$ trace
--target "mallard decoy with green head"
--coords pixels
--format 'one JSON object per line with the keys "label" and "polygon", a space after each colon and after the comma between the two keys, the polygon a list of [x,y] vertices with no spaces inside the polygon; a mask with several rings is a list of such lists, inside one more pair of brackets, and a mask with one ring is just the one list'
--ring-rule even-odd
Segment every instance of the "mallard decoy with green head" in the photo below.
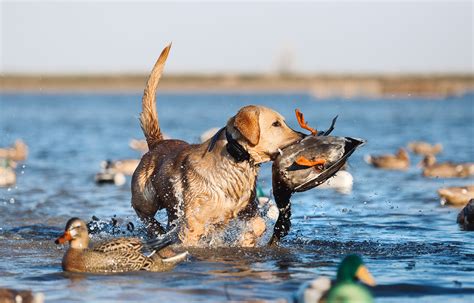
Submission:
{"label": "mallard decoy with green head", "polygon": [[375,286],[375,281],[363,262],[361,257],[357,255],[350,255],[345,257],[338,267],[336,280],[333,284],[328,277],[319,277],[301,286],[296,295],[296,303],[316,303],[320,302],[333,303],[370,303],[374,301],[371,292],[363,285],[357,282],[359,281],[370,286]]}

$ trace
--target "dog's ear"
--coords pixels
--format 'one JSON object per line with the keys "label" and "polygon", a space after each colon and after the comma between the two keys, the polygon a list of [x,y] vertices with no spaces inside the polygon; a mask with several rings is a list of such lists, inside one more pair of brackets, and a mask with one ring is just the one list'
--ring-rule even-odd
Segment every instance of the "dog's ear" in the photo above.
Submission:
{"label": "dog's ear", "polygon": [[259,141],[260,137],[259,114],[260,112],[257,106],[247,106],[240,109],[240,110],[235,117],[234,123],[234,127],[240,132],[242,136],[246,139],[253,145],[257,145]]}

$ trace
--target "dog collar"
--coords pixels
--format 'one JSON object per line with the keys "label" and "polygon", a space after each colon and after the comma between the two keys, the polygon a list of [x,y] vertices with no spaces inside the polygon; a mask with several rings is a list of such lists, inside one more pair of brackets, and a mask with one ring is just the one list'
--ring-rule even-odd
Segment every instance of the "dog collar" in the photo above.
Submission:
{"label": "dog collar", "polygon": [[220,135],[224,130],[225,132],[227,142],[226,147],[227,152],[238,162],[249,161],[250,159],[250,155],[243,147],[243,146],[238,143],[231,135],[227,130],[226,127],[223,127],[212,137],[208,147],[208,152],[212,151]]}
{"label": "dog collar", "polygon": [[250,159],[250,155],[243,147],[243,146],[238,143],[231,135],[226,128],[225,132],[226,138],[228,143],[226,144],[226,148],[229,154],[238,162],[249,161]]}

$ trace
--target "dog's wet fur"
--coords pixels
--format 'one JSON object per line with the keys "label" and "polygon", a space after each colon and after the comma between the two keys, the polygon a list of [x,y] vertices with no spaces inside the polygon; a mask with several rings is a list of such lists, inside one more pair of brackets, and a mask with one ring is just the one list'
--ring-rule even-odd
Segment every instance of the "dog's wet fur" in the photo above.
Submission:
{"label": "dog's wet fur", "polygon": [[[240,109],[237,114],[229,119],[224,130],[217,135],[213,148],[209,149],[211,139],[201,144],[189,144],[180,140],[164,140],[159,125],[155,101],[156,88],[162,73],[170,48],[170,44],[162,52],[151,73],[144,92],[140,120],[149,150],[142,158],[132,178],[132,205],[138,215],[148,226],[149,230],[159,233],[167,232],[154,217],[158,210],[166,209],[169,227],[174,224],[179,239],[185,246],[197,246],[203,238],[214,230],[224,228],[230,220],[237,217],[248,221],[252,227],[250,232],[242,236],[242,246],[254,246],[258,238],[265,230],[265,222],[256,213],[255,194],[256,182],[260,164],[274,159],[281,149],[301,139],[303,135],[288,127],[282,115],[266,107],[253,105],[246,106]],[[227,152],[226,131],[250,156],[249,161],[240,161]]]}

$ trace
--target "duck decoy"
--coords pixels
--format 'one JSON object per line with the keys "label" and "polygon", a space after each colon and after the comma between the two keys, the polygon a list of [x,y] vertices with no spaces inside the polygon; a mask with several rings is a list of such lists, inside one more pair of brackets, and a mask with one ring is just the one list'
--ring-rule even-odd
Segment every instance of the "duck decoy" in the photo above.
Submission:
{"label": "duck decoy", "polygon": [[102,163],[103,168],[107,170],[109,170],[115,173],[121,173],[128,176],[134,175],[133,174],[138,165],[140,161],[141,160],[135,159],[123,159],[121,160],[117,160],[113,161],[109,160]]}
{"label": "duck decoy", "polygon": [[43,303],[45,297],[43,293],[34,293],[28,290],[18,290],[7,288],[0,288],[0,303]]}
{"label": "duck decoy", "polygon": [[[160,252],[169,243],[160,243],[162,246],[153,246],[154,240],[145,243],[141,240],[137,238],[119,238],[98,244],[89,249],[89,235],[86,223],[78,218],[72,218],[66,223],[65,232],[54,242],[57,244],[63,244],[69,241],[69,247],[64,256],[62,262],[62,267],[64,271],[78,272],[105,273],[135,271],[143,270],[160,272],[170,270],[183,260],[185,260],[188,253],[186,252],[167,258],[161,257]],[[148,247],[152,252],[146,256],[142,251]]]}
{"label": "duck decoy", "polygon": [[457,223],[460,225],[463,230],[470,231],[474,231],[474,199],[471,199],[458,215],[457,219]]}
{"label": "duck decoy", "polygon": [[474,185],[469,185],[467,186],[455,187],[451,187],[441,188],[437,191],[441,199],[441,204],[443,205],[448,204],[456,206],[463,206],[467,204],[469,200],[474,199]]}
{"label": "duck decoy", "polygon": [[429,155],[424,157],[424,158],[419,165],[423,168],[423,176],[427,177],[450,178],[465,178],[474,175],[474,163],[455,163],[451,162],[437,163],[436,157],[432,155]]}
{"label": "duck decoy", "polygon": [[370,164],[377,168],[392,170],[405,170],[409,168],[410,164],[410,159],[408,154],[404,148],[400,148],[395,155],[389,154],[375,156],[369,155],[365,157],[365,161]]}
{"label": "duck decoy", "polygon": [[125,175],[132,175],[139,163],[139,160],[135,159],[126,159],[122,160],[118,160],[114,161],[109,160],[101,162],[101,171],[95,175],[95,179],[96,183],[100,184],[107,183],[113,183],[118,186],[123,185],[126,181]]}
{"label": "duck decoy", "polygon": [[358,147],[364,144],[364,140],[347,137],[340,137],[328,136],[334,127],[335,118],[329,130],[324,132],[318,132],[308,126],[304,120],[301,113],[297,112],[298,121],[303,129],[311,129],[311,135],[308,135],[301,140],[283,149],[274,161],[272,167],[272,182],[274,198],[279,210],[279,214],[270,244],[276,244],[283,237],[288,234],[291,224],[291,204],[290,199],[293,193],[306,191],[322,184],[332,177],[345,165],[346,161]]}
{"label": "duck decoy", "polygon": [[337,172],[333,176],[317,187],[315,188],[320,189],[333,189],[337,191],[338,192],[346,194],[351,192],[353,185],[353,176],[347,171],[342,169]]}
{"label": "duck decoy", "polygon": [[443,150],[443,147],[441,143],[433,144],[433,145],[429,143],[421,141],[413,141],[408,144],[408,149],[414,153],[417,154],[425,156],[428,155],[435,155],[439,153]]}
{"label": "duck decoy", "polygon": [[131,139],[129,143],[129,147],[134,150],[138,151],[144,154],[144,153],[148,152],[148,145],[146,141],[147,140],[135,139]]}
{"label": "duck decoy", "polygon": [[17,139],[13,145],[12,147],[4,148],[0,148],[0,158],[9,159],[9,160],[18,161],[22,161],[26,160],[28,153],[28,148],[26,144],[20,139]]}
{"label": "duck decoy", "polygon": [[357,255],[349,255],[342,260],[338,267],[336,280],[334,285],[328,277],[320,277],[304,284],[299,289],[295,297],[297,303],[316,303],[320,302],[333,303],[339,302],[350,303],[358,303],[362,302],[367,303],[374,302],[373,297],[369,290],[364,286],[357,282],[359,281],[369,286],[375,286],[375,281],[363,262],[361,257]]}
{"label": "duck decoy", "polygon": [[110,183],[114,184],[118,186],[125,184],[126,180],[126,178],[124,174],[111,171],[107,170],[102,170],[102,171],[96,174],[95,177],[95,182],[98,184],[105,184]]}
{"label": "duck decoy", "polygon": [[[129,147],[132,149],[142,153],[143,154],[147,153],[149,149],[148,150],[148,145],[145,139],[131,139],[129,143]],[[165,139],[166,140],[171,138],[168,135],[164,134],[163,135],[163,139]]]}
{"label": "duck decoy", "polygon": [[16,174],[14,168],[16,167],[16,163],[14,161],[7,159],[0,159],[0,187],[5,187],[14,185],[16,182]]}

